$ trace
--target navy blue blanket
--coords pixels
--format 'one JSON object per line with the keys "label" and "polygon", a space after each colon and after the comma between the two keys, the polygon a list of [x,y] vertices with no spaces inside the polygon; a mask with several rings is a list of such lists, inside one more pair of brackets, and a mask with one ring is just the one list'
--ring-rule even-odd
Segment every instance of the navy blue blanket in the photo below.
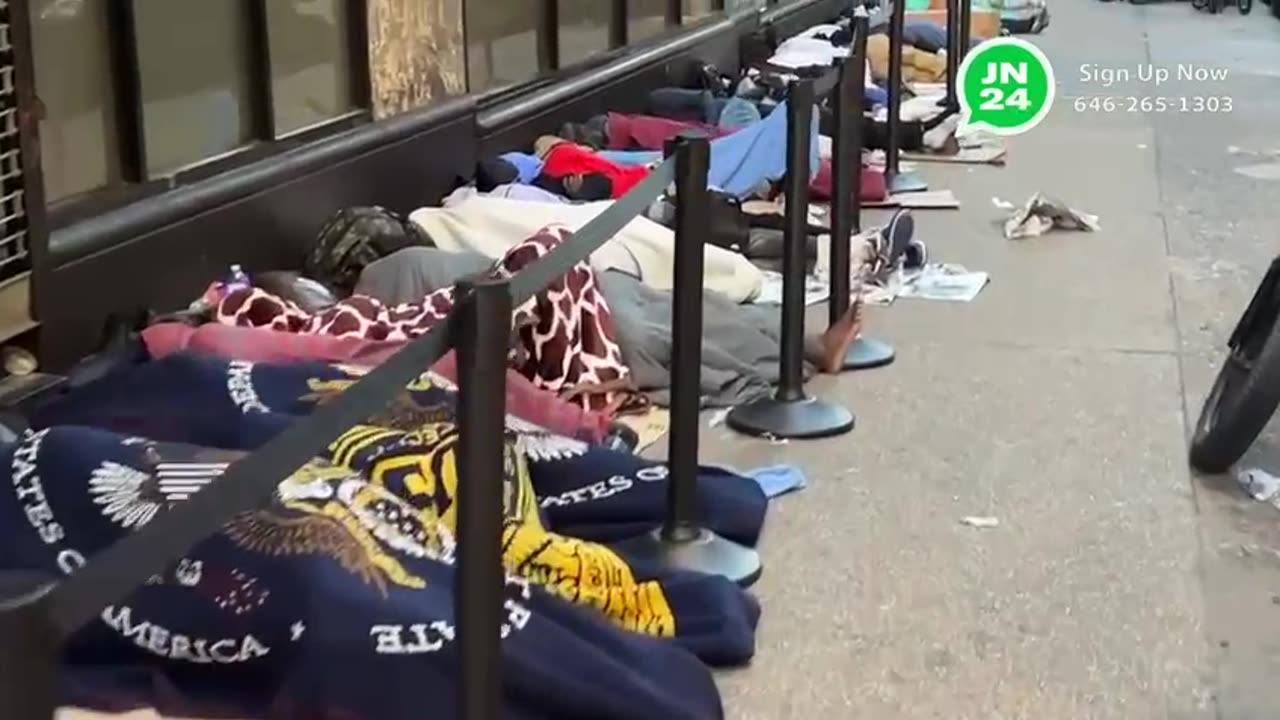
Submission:
{"label": "navy blue blanket", "polygon": [[[454,575],[448,537],[437,527],[412,523],[405,502],[353,472],[316,461],[284,482],[271,506],[243,514],[118,605],[110,607],[75,637],[64,654],[70,701],[108,709],[150,704],[165,714],[316,719],[419,720],[424,717],[454,717],[456,653],[452,599]],[[64,427],[31,433],[0,455],[13,477],[0,497],[0,567],[40,570],[55,575],[73,571],[115,540],[193,492],[236,455],[82,428]],[[723,716],[709,672],[691,654],[672,643],[619,629],[592,611],[572,605],[513,575],[507,582],[504,633],[504,717],[521,720],[682,718],[698,720]]]}
{"label": "navy blue blanket", "polygon": [[[688,650],[712,664],[737,664],[751,658],[759,607],[752,598],[723,578],[649,567],[582,539],[609,541],[648,531],[661,521],[668,479],[666,465],[587,445],[508,418],[508,466],[504,555],[519,602],[591,628],[589,643],[615,659],[608,665],[583,655],[586,665],[612,674],[611,664],[622,663],[635,680],[667,686],[666,675],[649,668],[689,661]],[[123,371],[52,405],[35,419],[38,427],[55,427],[44,439],[82,448],[41,476],[61,473],[58,486],[76,512],[58,514],[60,524],[92,538],[75,547],[76,556],[42,556],[35,543],[11,542],[1,567],[47,567],[69,557],[83,557],[216,477],[222,467],[357,381],[363,369],[322,363],[256,364],[181,353]],[[338,438],[307,468],[282,486],[271,521],[286,525],[320,516],[351,532],[381,574],[350,578],[350,558],[281,551],[274,542],[291,533],[265,528],[262,520],[231,526],[189,555],[203,565],[229,553],[241,569],[252,564],[263,583],[285,583],[303,598],[348,597],[343,582],[359,597],[346,605],[331,648],[335,653],[364,652],[349,624],[375,620],[381,606],[365,593],[371,581],[382,598],[397,598],[406,613],[423,612],[436,619],[450,616],[453,497],[454,390],[445,380],[425,374],[380,414]],[[187,608],[170,581],[139,589],[122,621],[117,607],[79,637],[67,657],[100,706],[108,688],[151,702],[205,708],[209,698],[224,698],[241,715],[271,703],[300,704],[291,679],[335,671],[324,657],[290,656],[242,683],[208,671],[214,662],[174,663],[152,651],[141,653],[133,614],[153,599],[164,620],[146,621],[172,634],[169,617],[189,618],[183,637],[230,638],[213,617]],[[717,469],[701,469],[696,482],[706,522],[715,531],[750,545],[757,541],[767,501],[755,481]],[[585,701],[581,710],[557,706],[547,717],[719,717],[719,709],[697,688],[702,669],[656,706],[639,695],[614,710]],[[352,522],[373,522],[362,509],[395,504],[419,521],[416,542],[428,551],[405,559],[403,545],[373,525],[360,530]],[[346,708],[353,717],[400,717],[399,709],[328,696],[321,705]],[[169,493],[141,509],[128,504],[130,483]],[[295,633],[296,618],[265,616],[262,633]],[[532,702],[508,690],[508,705],[521,705],[513,717],[542,717]],[[549,643],[543,663],[561,662],[562,650]],[[452,661],[448,652],[432,652],[445,675]],[[627,653],[653,653],[667,660],[636,661]],[[315,704],[304,704],[295,716],[318,717]],[[102,664],[119,668],[101,682]],[[94,534],[98,525],[117,533]]]}

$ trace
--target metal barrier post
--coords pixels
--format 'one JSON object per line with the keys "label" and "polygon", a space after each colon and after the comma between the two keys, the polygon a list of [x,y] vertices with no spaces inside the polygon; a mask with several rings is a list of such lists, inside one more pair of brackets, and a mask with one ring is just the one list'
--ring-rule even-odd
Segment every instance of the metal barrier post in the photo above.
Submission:
{"label": "metal barrier post", "polygon": [[700,373],[703,326],[704,242],[709,230],[707,175],[710,153],[709,141],[704,137],[678,137],[672,149],[677,156],[675,184],[676,194],[672,313],[671,429],[669,435],[668,463],[671,474],[666,519],[663,530],[664,539],[671,541],[687,540],[697,533],[696,483],[699,433],[698,419],[701,403]]}
{"label": "metal barrier post", "polygon": [[955,112],[959,110],[957,95],[958,72],[962,50],[968,46],[968,37],[960,34],[961,25],[960,12],[960,4],[969,0],[947,0],[946,14],[947,53],[946,64],[947,80],[945,98],[938,104],[950,112]]}
{"label": "metal barrier post", "polygon": [[889,31],[889,68],[887,93],[888,97],[885,158],[885,177],[887,190],[891,194],[922,191],[927,190],[927,184],[915,174],[901,172],[899,167],[900,137],[900,108],[902,96],[903,29],[905,14],[905,1],[895,0],[891,11]]}
{"label": "metal barrier post", "polygon": [[[862,112],[865,92],[865,59],[868,18],[862,15],[854,19],[850,59],[841,65],[834,106],[836,125],[833,153],[833,198],[831,203],[829,325],[836,325],[849,311],[851,301],[851,268],[850,245],[854,233],[860,230],[861,152],[864,117]],[[890,364],[896,355],[892,346],[874,338],[859,336],[850,345],[843,364],[845,370],[868,369]]]}
{"label": "metal barrier post", "polygon": [[778,388],[772,397],[761,398],[735,407],[727,414],[726,423],[739,432],[783,438],[818,438],[844,433],[852,429],[855,419],[847,408],[806,395],[803,383],[804,349],[806,239],[808,224],[810,153],[813,129],[814,82],[807,79],[793,83],[787,102],[787,173],[784,181],[785,207],[780,375]]}
{"label": "metal barrier post", "polygon": [[619,543],[619,548],[628,556],[657,561],[668,566],[724,576],[742,585],[750,585],[761,575],[762,565],[757,551],[724,538],[701,526],[697,500],[701,351],[703,311],[704,241],[709,229],[707,177],[710,147],[705,135],[687,133],[667,145],[667,154],[677,154],[675,183],[676,191],[674,278],[672,312],[671,426],[669,435],[667,512],[663,524],[657,531]]}
{"label": "metal barrier post", "polygon": [[958,0],[959,9],[958,18],[959,16],[958,37],[962,40],[958,46],[956,54],[957,68],[963,60],[970,48],[971,29],[971,8],[972,0]]}
{"label": "metal barrier post", "polygon": [[6,720],[53,720],[58,704],[58,664],[62,642],[58,632],[51,622],[46,603],[49,590],[54,586],[45,578],[26,573],[7,572],[0,576],[0,716]]}
{"label": "metal barrier post", "polygon": [[460,720],[498,720],[502,712],[502,633],[505,578],[501,550],[504,488],[505,380],[511,321],[511,298],[507,280],[485,279],[458,287],[460,317],[456,338],[459,379],[458,415],[459,421],[458,480],[455,502],[457,506],[457,559],[454,601],[458,670],[458,707]]}

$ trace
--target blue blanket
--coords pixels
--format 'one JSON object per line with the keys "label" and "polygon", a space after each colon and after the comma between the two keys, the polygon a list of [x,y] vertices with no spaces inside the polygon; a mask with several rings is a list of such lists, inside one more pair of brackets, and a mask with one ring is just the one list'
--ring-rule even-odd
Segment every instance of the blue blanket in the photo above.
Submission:
{"label": "blue blanket", "polygon": [[[429,691],[431,715],[452,714],[452,659],[446,636],[451,628],[454,406],[456,394],[445,380],[427,374],[414,383],[383,412],[335,440],[313,463],[283,483],[272,507],[240,518],[203,543],[158,583],[145,586],[78,635],[65,658],[82,701],[101,708],[105,698],[127,698],[190,715],[217,709],[241,716],[264,715],[266,708],[297,708],[277,717],[410,718],[423,713],[421,686]],[[511,573],[509,610],[525,625],[506,642],[506,718],[720,718],[719,698],[695,655],[710,664],[738,664],[752,657],[759,608],[754,599],[723,578],[651,567],[584,540],[617,540],[655,527],[662,515],[668,475],[665,465],[598,448],[508,419],[508,473],[504,480],[504,555]],[[33,419],[48,429],[10,450],[14,493],[0,493],[0,523],[10,514],[0,552],[0,568],[72,569],[81,560],[195,491],[231,462],[356,382],[363,369],[322,363],[258,364],[182,353],[127,369],[73,393]],[[696,479],[708,526],[750,545],[758,538],[767,502],[757,483],[730,472],[707,468]],[[254,587],[282,600],[226,615],[220,598],[209,608],[209,593],[257,598]],[[369,509],[417,515],[417,529],[386,526]],[[215,589],[187,583],[193,567],[220,568]],[[325,541],[293,530],[327,521]],[[22,484],[33,472],[45,486],[37,496]],[[208,659],[215,644],[224,659]]]}
{"label": "blue blanket", "polygon": [[[787,106],[783,101],[761,121],[730,134],[710,141],[711,148],[708,185],[740,198],[749,197],[765,183],[780,180],[786,173]],[[661,160],[661,153],[653,151],[602,151],[600,155],[614,162],[622,164],[641,165]],[[810,182],[816,176],[820,161],[818,141],[818,119],[815,113],[810,134]]]}
{"label": "blue blanket", "polygon": [[[353,472],[315,461],[285,481],[268,507],[242,514],[116,606],[111,606],[73,637],[63,655],[68,702],[111,710],[150,704],[167,716],[271,717],[292,720],[412,720],[455,717],[456,658],[452,554],[440,529],[411,523],[405,502]],[[0,567],[42,571],[54,577],[75,570],[102,549],[182,499],[236,453],[155,442],[93,429],[61,427],[29,434],[0,454],[13,476],[0,497]],[[512,574],[506,582],[503,658],[504,717],[520,720],[681,718],[688,720],[723,717],[710,673],[689,653],[671,642],[621,630],[595,613],[566,602]]]}

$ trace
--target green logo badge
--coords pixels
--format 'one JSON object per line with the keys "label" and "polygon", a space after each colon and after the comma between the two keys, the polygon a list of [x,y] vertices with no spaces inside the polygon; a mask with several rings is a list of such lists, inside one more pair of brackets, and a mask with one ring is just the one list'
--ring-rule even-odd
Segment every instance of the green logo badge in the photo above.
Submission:
{"label": "green logo badge", "polygon": [[1035,127],[1049,111],[1055,95],[1055,80],[1049,60],[1037,47],[1021,39],[1006,37],[985,41],[968,52],[959,69],[960,102],[965,126],[1004,136],[1021,134]]}

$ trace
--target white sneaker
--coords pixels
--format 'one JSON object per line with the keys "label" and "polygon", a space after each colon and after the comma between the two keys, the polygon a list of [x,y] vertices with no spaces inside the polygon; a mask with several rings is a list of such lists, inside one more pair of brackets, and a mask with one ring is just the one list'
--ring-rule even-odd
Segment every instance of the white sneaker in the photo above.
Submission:
{"label": "white sneaker", "polygon": [[923,133],[923,142],[926,147],[935,150],[943,149],[959,127],[960,117],[958,113],[954,113],[933,128]]}

